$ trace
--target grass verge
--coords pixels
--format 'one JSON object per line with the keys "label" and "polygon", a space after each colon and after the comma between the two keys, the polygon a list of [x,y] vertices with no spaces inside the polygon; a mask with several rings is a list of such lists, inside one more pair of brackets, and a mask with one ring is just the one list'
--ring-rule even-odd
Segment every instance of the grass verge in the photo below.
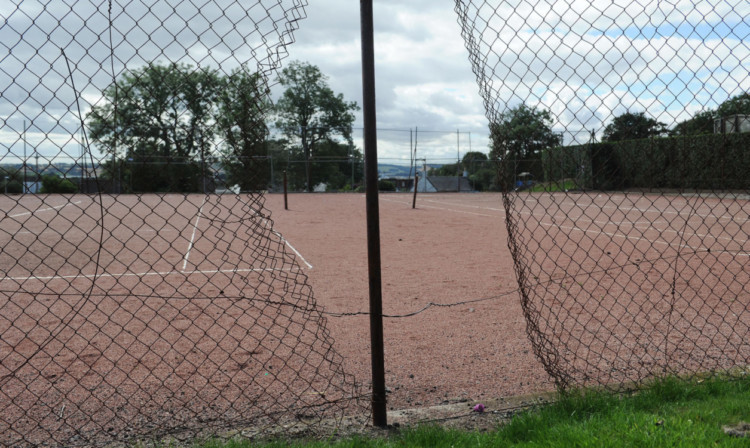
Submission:
{"label": "grass verge", "polygon": [[538,447],[701,447],[715,446],[730,447],[750,447],[750,438],[736,438],[723,433],[722,427],[750,420],[750,378],[728,380],[717,378],[702,380],[659,379],[636,393],[622,394],[594,391],[577,391],[561,395],[554,403],[518,414],[508,424],[488,432],[472,432],[447,429],[437,426],[427,426],[405,429],[385,437],[373,437],[357,436],[340,440],[324,441],[281,440],[272,442],[217,441],[195,444],[195,448],[264,448],[297,447],[301,448],[390,447],[483,447],[491,446]]}

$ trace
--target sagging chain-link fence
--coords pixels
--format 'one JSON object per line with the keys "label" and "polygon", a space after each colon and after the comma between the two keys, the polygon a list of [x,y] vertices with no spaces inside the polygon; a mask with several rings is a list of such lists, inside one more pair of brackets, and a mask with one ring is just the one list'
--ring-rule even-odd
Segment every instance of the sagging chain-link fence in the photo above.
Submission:
{"label": "sagging chain-link fence", "polygon": [[666,373],[691,374],[715,371],[746,371],[750,358],[750,273],[748,266],[750,136],[749,11],[745,2],[732,0],[579,2],[575,1],[456,1],[455,8],[489,119],[494,154],[501,159],[507,225],[530,338],[537,355],[559,386],[595,384],[620,385]]}
{"label": "sagging chain-link fence", "polygon": [[302,268],[271,221],[262,193],[238,193],[265,189],[256,181],[265,170],[264,143],[270,88],[300,21],[306,16],[304,0],[175,2],[107,1],[45,2],[15,0],[2,6],[0,30],[0,137],[4,195],[0,199],[0,434],[0,446],[75,446],[169,436],[245,434],[252,435],[314,425],[355,410],[358,392],[353,378],[346,374]]}

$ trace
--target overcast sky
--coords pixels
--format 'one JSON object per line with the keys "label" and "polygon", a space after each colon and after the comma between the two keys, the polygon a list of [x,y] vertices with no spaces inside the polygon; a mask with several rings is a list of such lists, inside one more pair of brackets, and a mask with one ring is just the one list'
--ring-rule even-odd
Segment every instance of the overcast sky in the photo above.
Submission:
{"label": "overcast sky", "polygon": [[[546,0],[475,0],[462,11],[475,20],[472,36],[480,54],[477,68],[487,75],[482,88],[488,104],[496,113],[522,103],[552,111],[555,131],[563,133],[566,143],[586,141],[592,128],[598,136],[613,116],[627,111],[643,111],[670,126],[705,108],[712,108],[729,97],[750,90],[750,8],[745,0]],[[386,161],[409,160],[410,129],[419,129],[419,156],[444,161],[471,150],[487,151],[487,122],[483,101],[456,18],[455,2],[444,0],[374,0],[379,156]],[[78,92],[82,113],[101,98],[99,92],[112,82],[107,0],[90,0],[41,2],[37,0],[0,0],[0,115],[3,119],[0,140],[6,152],[19,152],[24,120],[31,125],[26,142],[45,153],[63,150],[75,157],[80,123],[74,92]],[[177,60],[220,68],[227,72],[249,58],[263,59],[260,34],[273,46],[280,36],[270,18],[297,17],[302,13],[299,0],[285,0],[235,3],[230,0],[195,0],[188,2],[142,0],[113,2],[114,72],[153,61]],[[283,63],[298,59],[316,65],[328,76],[332,90],[361,105],[361,78],[359,2],[351,0],[310,0]],[[361,128],[363,119],[359,113],[354,127]]]}
{"label": "overcast sky", "polygon": [[[460,32],[453,3],[449,1],[411,0],[374,1],[377,119],[380,139],[379,154],[382,158],[409,158],[409,132],[386,131],[392,129],[419,129],[418,150],[421,156],[456,158],[457,150],[463,154],[470,148],[487,152],[487,121],[479,91]],[[359,2],[348,0],[311,1],[307,9],[308,16],[300,25],[295,44],[289,48],[290,58],[311,62],[329,76],[330,87],[362,105]],[[362,127],[362,119],[359,113],[355,127]],[[423,131],[448,131],[443,134]]]}

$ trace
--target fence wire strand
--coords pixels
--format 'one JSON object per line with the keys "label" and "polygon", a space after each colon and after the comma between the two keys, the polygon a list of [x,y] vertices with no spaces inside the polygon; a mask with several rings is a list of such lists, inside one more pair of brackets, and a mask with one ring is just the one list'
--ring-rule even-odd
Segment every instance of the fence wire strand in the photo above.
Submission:
{"label": "fence wire strand", "polygon": [[303,269],[277,230],[264,203],[266,118],[271,106],[270,91],[308,3],[300,0],[171,2],[161,1],[45,2],[15,0],[0,10],[1,156],[2,182],[0,240],[0,440],[1,446],[102,446],[110,443],[174,437],[292,434],[333,427],[344,417],[368,412],[360,385],[347,374]]}
{"label": "fence wire strand", "polygon": [[490,124],[491,154],[498,158],[510,251],[513,256],[528,333],[536,355],[560,387],[600,384],[618,387],[663,374],[695,374],[715,371],[745,372],[750,361],[750,334],[748,247],[750,115],[748,11],[744,2],[729,0],[692,2],[616,1],[599,4],[564,1],[534,1],[456,0],[455,9]]}
{"label": "fence wire strand", "polygon": [[[313,431],[369,411],[362,385],[346,372],[328,329],[327,318],[361,316],[370,313],[324,311],[317,303],[304,270],[276,229],[262,192],[279,184],[279,170],[265,144],[271,90],[308,5],[304,0],[103,1],[49,2],[12,0],[0,13],[0,146],[0,407],[0,446],[96,446],[147,439],[284,435]],[[490,163],[496,163],[509,238],[519,288],[493,296],[445,303],[430,302],[417,310],[382,317],[407,319],[439,307],[454,307],[519,295],[534,352],[559,387],[596,384],[619,387],[667,373],[747,372],[750,350],[749,280],[750,148],[749,14],[742,0],[675,1],[615,0],[602,5],[569,1],[455,0],[455,10],[490,125]],[[354,189],[362,177],[361,155],[353,147],[346,158],[315,160],[340,165]],[[301,164],[287,160],[292,190],[302,188]]]}

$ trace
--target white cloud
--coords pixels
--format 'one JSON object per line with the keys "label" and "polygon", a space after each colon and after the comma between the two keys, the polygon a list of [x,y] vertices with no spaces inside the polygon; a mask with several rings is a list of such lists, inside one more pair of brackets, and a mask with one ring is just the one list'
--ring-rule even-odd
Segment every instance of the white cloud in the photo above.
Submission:
{"label": "white cloud", "polygon": [[[475,149],[486,150],[487,121],[483,101],[499,111],[523,102],[549,109],[557,120],[555,130],[601,130],[614,116],[627,110],[643,111],[671,125],[750,88],[750,51],[747,0],[609,0],[605,1],[575,0],[491,0],[462,4],[475,27],[471,35],[480,52],[477,69],[485,74],[484,84],[478,86],[451,2],[380,0],[374,4],[378,119],[380,128],[446,130],[445,137],[424,138],[425,149],[450,158],[458,145],[449,132],[455,129],[472,133]],[[295,15],[294,1],[254,2],[246,11],[241,3],[222,0],[219,8],[184,2],[171,9],[166,2],[134,2],[114,11],[115,73],[154,60],[182,60],[197,65],[221,66],[227,72],[249,58],[272,62],[287,55],[265,50],[264,39],[274,48],[280,39],[296,41],[287,48],[288,60],[303,60],[319,66],[334,90],[361,104],[359,3],[348,0],[318,0],[305,7],[305,17],[287,28],[275,26],[272,19]],[[15,0],[0,16],[0,87],[0,112],[4,121],[0,133],[2,145],[16,140],[24,119],[37,121],[41,131],[56,129],[61,133],[48,141],[65,141],[79,124],[65,118],[75,99],[59,46],[64,45],[80,95],[89,102],[98,102],[99,92],[112,82],[107,14],[98,1],[75,1],[73,15],[68,4]],[[404,132],[381,132],[380,156],[399,159],[409,154]],[[355,126],[363,126],[360,114]],[[246,32],[257,25],[258,33]],[[65,28],[56,28],[59,19]]]}

